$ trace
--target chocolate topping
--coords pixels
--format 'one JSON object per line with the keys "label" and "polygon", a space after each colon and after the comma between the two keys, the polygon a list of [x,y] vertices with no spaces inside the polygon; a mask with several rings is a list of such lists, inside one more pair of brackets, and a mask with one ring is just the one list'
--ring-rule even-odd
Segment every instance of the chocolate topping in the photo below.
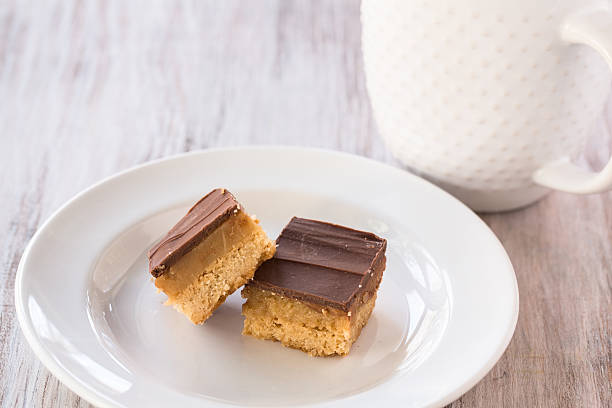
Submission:
{"label": "chocolate topping", "polygon": [[277,248],[275,256],[261,265],[250,284],[257,287],[314,304],[327,306],[348,312],[359,294],[377,290],[385,265],[386,240],[370,233],[328,223],[294,217],[283,230],[277,240]]}
{"label": "chocolate topping", "polygon": [[198,244],[224,222],[234,213],[240,210],[240,205],[229,191],[222,189],[215,189],[198,201],[187,213],[164,237],[161,241],[148,251],[150,273],[155,277],[161,276],[174,263],[182,256]]}

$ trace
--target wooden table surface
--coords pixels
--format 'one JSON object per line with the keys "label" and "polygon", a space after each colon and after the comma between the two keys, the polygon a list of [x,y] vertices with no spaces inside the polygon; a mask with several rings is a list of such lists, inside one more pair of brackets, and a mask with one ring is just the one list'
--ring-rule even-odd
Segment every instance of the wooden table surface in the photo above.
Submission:
{"label": "wooden table surface", "polygon": [[[0,407],[83,407],[90,406],[54,378],[34,356],[18,327],[14,306],[14,277],[26,243],[44,220],[66,200],[92,183],[127,167],[172,154],[206,147],[254,144],[283,144],[315,146],[351,152],[396,164],[378,137],[365,89],[360,48],[359,2],[355,1],[151,1],[5,0],[0,3],[0,218],[2,267],[0,281]],[[516,270],[521,301],[518,325],[511,344],[499,362],[483,380],[451,407],[609,407],[612,400],[612,193],[587,196],[554,193],[532,207],[511,213],[482,216],[505,245]],[[607,160],[611,144],[612,102],[595,125],[583,163],[596,167]]]}

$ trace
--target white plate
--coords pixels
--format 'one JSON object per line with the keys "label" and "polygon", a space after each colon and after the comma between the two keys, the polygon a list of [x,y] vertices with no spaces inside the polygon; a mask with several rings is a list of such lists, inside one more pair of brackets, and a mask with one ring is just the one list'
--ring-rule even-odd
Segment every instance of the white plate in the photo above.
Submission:
{"label": "white plate", "polygon": [[[457,398],[481,379],[500,357],[514,332],[518,311],[518,291],[513,268],[502,246],[482,221],[460,202],[431,184],[404,171],[374,161],[342,153],[310,149],[277,147],[212,150],[182,155],[140,166],[105,180],[75,197],[58,211],[38,230],[21,259],[16,280],[16,307],[21,328],[38,358],[65,384],[91,403],[104,407],[218,407],[230,404],[265,406],[303,405],[349,407],[395,402],[404,407],[441,406]],[[257,214],[270,237],[275,237],[292,215],[324,220],[374,232],[388,239],[387,264],[374,313],[348,357],[315,358],[275,343],[241,336],[240,294],[234,293],[203,326],[195,326],[171,308],[162,305],[166,296],[157,293],[148,276],[146,250],[201,196],[217,186],[230,189],[251,213]]]}

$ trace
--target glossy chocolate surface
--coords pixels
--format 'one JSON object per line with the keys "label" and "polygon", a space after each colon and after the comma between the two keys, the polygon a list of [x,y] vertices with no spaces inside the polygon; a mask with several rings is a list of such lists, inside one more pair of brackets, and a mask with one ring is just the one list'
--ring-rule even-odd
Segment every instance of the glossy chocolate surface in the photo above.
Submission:
{"label": "glossy chocolate surface", "polygon": [[234,213],[240,210],[240,205],[229,191],[222,189],[215,189],[199,200],[177,224],[163,237],[161,241],[148,251],[150,273],[155,277],[159,277],[179,258],[199,243],[230,217]]}
{"label": "glossy chocolate surface", "polygon": [[261,265],[250,285],[311,303],[348,311],[362,292],[374,292],[378,287],[385,265],[386,240],[370,233],[324,222],[294,217],[283,230],[277,240],[277,248],[275,256]]}

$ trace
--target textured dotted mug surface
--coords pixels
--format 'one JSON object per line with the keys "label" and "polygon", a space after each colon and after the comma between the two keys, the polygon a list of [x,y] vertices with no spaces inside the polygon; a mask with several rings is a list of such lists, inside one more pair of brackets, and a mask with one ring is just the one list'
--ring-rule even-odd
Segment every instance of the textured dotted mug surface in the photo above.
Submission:
{"label": "textured dotted mug surface", "polygon": [[[543,167],[560,159],[575,157],[582,150],[590,126],[602,111],[611,85],[612,75],[603,49],[566,40],[563,30],[572,30],[595,12],[600,20],[609,17],[610,1],[530,0],[434,0],[430,1],[362,0],[362,39],[367,85],[379,131],[394,155],[403,163],[442,185],[477,210],[503,210],[525,205],[539,198],[549,190],[534,184],[534,174]],[[612,30],[606,32],[607,21],[603,21],[603,38],[612,37]],[[612,42],[599,41],[595,44],[604,48]]]}

